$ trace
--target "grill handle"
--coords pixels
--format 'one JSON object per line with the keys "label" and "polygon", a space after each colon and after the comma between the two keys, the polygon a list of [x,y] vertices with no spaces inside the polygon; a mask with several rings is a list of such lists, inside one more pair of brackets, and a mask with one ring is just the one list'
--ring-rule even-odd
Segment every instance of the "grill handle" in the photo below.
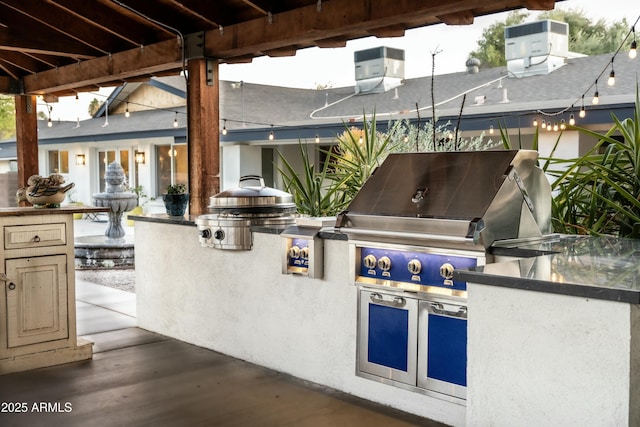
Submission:
{"label": "grill handle", "polygon": [[371,301],[376,304],[399,308],[405,306],[406,302],[405,298],[397,296],[391,301],[384,300],[381,294],[377,293],[373,293],[370,297]]}
{"label": "grill handle", "polygon": [[434,314],[450,317],[457,318],[462,318],[467,319],[467,306],[450,306],[457,309],[456,311],[452,310],[448,310],[445,305],[437,302],[431,302],[428,307],[428,311]]}
{"label": "grill handle", "polygon": [[350,228],[342,233],[366,236],[375,236],[396,238],[400,237],[401,238],[415,240],[422,240],[427,239],[442,242],[452,242],[470,244],[474,244],[474,238],[447,235],[443,235],[424,233],[417,234],[415,233],[392,231],[381,230],[359,229]]}

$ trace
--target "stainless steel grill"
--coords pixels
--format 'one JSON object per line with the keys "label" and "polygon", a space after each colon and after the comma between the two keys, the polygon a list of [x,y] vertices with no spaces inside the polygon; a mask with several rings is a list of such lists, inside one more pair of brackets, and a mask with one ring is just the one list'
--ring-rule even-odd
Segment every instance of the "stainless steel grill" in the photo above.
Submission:
{"label": "stainless steel grill", "polygon": [[297,210],[291,194],[286,192],[265,186],[263,178],[255,175],[248,175],[240,178],[239,187],[227,190],[210,197],[209,214],[201,215],[196,219],[199,235],[199,240],[202,246],[219,249],[236,250],[250,250],[253,243],[252,226],[287,227],[295,222],[293,215]]}
{"label": "stainless steel grill", "polygon": [[491,246],[498,241],[542,236],[550,232],[551,193],[547,179],[536,165],[537,153],[532,150],[391,154],[367,181],[345,212],[338,216],[335,228],[349,237],[354,282],[358,287],[358,344],[357,375],[463,404],[466,398],[466,326],[467,302],[466,283],[452,279],[455,268],[467,268],[492,262]]}
{"label": "stainless steel grill", "polygon": [[365,184],[345,212],[338,216],[336,227],[351,238],[383,241],[392,243],[445,246],[485,251],[497,240],[538,236],[550,232],[550,187],[542,171],[536,167],[537,153],[529,150],[506,151],[420,153],[391,154]]}

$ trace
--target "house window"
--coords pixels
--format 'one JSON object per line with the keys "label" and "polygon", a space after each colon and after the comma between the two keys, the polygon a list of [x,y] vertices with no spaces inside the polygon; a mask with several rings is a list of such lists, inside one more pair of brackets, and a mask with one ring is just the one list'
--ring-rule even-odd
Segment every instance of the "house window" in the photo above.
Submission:
{"label": "house window", "polygon": [[48,167],[49,173],[69,173],[69,155],[68,151],[54,150],[49,150],[48,153]]}
{"label": "house window", "polygon": [[187,144],[172,144],[170,145],[156,145],[156,168],[157,172],[156,179],[156,196],[166,192],[167,185],[183,183],[188,186],[188,169],[187,148]]}
{"label": "house window", "polygon": [[130,167],[129,169],[130,161],[129,156],[130,150],[124,149],[120,150],[98,151],[98,167],[99,186],[100,192],[106,191],[106,184],[104,178],[107,166],[111,163],[115,161],[120,163],[124,171],[126,182],[131,184]]}

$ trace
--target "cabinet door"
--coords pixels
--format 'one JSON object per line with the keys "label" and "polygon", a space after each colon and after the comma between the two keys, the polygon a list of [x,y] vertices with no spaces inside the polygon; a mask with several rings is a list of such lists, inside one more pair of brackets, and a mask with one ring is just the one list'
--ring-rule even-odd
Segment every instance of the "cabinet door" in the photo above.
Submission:
{"label": "cabinet door", "polygon": [[360,294],[360,315],[358,331],[358,371],[370,374],[411,385],[416,385],[417,350],[417,321],[418,303],[416,299],[408,298],[402,296],[362,290]]}
{"label": "cabinet door", "polygon": [[7,336],[9,348],[68,338],[67,285],[67,264],[65,255],[11,259],[5,261],[6,274],[9,279],[6,283],[7,321]]}

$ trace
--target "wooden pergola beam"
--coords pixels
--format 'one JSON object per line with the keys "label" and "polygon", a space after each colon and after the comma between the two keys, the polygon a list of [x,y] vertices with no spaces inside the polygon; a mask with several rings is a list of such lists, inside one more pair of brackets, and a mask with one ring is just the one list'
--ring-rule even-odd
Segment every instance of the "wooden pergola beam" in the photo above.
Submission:
{"label": "wooden pergola beam", "polygon": [[[418,22],[433,22],[435,16],[441,16],[452,24],[468,24],[473,22],[473,7],[469,1],[459,0],[444,2],[400,2],[396,0],[332,0],[323,3],[320,12],[315,4],[291,11],[276,14],[269,20],[261,18],[225,27],[223,32],[213,30],[205,32],[205,56],[223,59],[248,56],[256,52],[267,52],[287,46],[316,44],[316,40],[325,40],[350,34],[367,34],[382,28],[394,28]],[[551,0],[529,0],[530,7],[552,9],[555,3]],[[516,8],[521,2],[504,2],[501,6],[508,9],[510,3]],[[478,8],[490,8],[494,2],[479,3]],[[401,34],[396,28],[395,34]]]}
{"label": "wooden pergola beam", "polygon": [[37,117],[36,96],[15,96],[17,153],[18,169],[18,183],[19,187],[25,186],[28,178],[32,175],[38,174],[38,158]]}
{"label": "wooden pergola beam", "polygon": [[[347,39],[374,34],[383,36],[403,34],[403,28],[445,22],[451,24],[470,24],[475,14],[489,13],[495,9],[507,10],[525,5],[532,10],[553,9],[555,0],[502,0],[479,1],[455,0],[444,2],[399,2],[395,0],[332,0],[322,3],[321,9],[314,4],[291,11],[274,14],[271,19],[261,18],[230,25],[222,30],[211,30],[204,33],[205,42],[201,52],[194,57],[215,58],[222,62],[234,63],[251,62],[253,57],[266,53],[273,56],[290,55],[295,53],[295,49],[307,46],[342,46]],[[121,81],[136,77],[181,69],[184,63],[181,46],[177,38],[92,59],[82,60],[80,48],[74,53],[80,62],[25,76],[23,85],[25,93],[40,94],[47,92],[65,93],[78,87],[101,86],[106,82]],[[55,40],[44,50],[30,44],[26,34],[20,44],[32,47],[31,53],[46,52],[51,55],[57,49],[68,54],[71,49]],[[0,28],[0,48],[4,41],[15,43],[16,36],[8,37]],[[256,1],[248,1],[253,7],[262,4]]]}
{"label": "wooden pergola beam", "polygon": [[181,44],[176,38],[148,46],[144,46],[107,56],[85,61],[27,76],[24,79],[24,93],[39,94],[47,92],[56,92],[68,90],[83,86],[99,86],[108,81],[125,80],[132,77],[164,71],[168,69],[181,69],[183,60]]}
{"label": "wooden pergola beam", "polygon": [[187,89],[188,149],[189,190],[190,194],[189,214],[197,215],[206,213],[210,196],[218,193],[220,189],[219,126],[219,89],[218,62],[214,60],[194,59],[188,61],[189,80]]}

